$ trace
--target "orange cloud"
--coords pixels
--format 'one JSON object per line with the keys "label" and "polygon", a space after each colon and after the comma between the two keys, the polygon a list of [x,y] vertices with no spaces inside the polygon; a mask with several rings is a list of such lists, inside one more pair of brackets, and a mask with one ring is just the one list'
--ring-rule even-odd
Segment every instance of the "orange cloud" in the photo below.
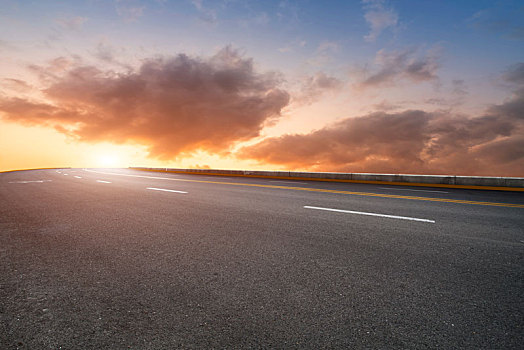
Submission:
{"label": "orange cloud", "polygon": [[[264,164],[275,164],[291,169],[302,169],[318,171],[365,172],[391,173],[442,174],[501,176],[524,176],[524,89],[518,89],[512,98],[502,104],[489,107],[484,115],[476,117],[455,115],[441,112],[431,113],[420,111],[405,111],[397,113],[374,113],[357,118],[349,118],[307,134],[289,134],[279,137],[268,138],[258,143],[241,149],[237,156],[247,159],[254,159]],[[515,68],[513,79],[522,72]]]}
{"label": "orange cloud", "polygon": [[265,124],[279,117],[281,111],[289,102],[289,94],[279,88],[280,79],[277,73],[259,73],[255,71],[252,60],[241,57],[237,52],[226,47],[210,59],[194,58],[183,55],[167,58],[157,58],[146,60],[138,69],[123,73],[103,71],[95,67],[54,60],[52,70],[33,68],[49,86],[42,91],[47,101],[36,101],[15,97],[0,99],[0,112],[5,120],[30,125],[45,125],[83,141],[91,142],[108,141],[119,143],[131,142],[146,145],[151,155],[163,159],[171,159],[180,155],[187,155],[199,149],[217,153],[226,152],[237,142],[256,138]]}

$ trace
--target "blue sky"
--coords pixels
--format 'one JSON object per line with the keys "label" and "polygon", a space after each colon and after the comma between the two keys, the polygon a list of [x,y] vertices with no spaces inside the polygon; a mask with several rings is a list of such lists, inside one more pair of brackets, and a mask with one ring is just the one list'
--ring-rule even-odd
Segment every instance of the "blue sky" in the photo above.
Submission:
{"label": "blue sky", "polygon": [[[137,73],[145,62],[161,57],[168,59],[183,54],[198,62],[211,64],[215,55],[226,47],[236,53],[228,59],[252,63],[255,74],[273,74],[277,77],[270,89],[281,89],[290,96],[277,112],[278,119],[259,123],[250,135],[230,140],[224,151],[211,152],[199,141],[183,152],[167,152],[171,157],[155,157],[150,137],[145,141],[137,135],[119,140],[91,140],[62,132],[65,123],[70,130],[78,120],[49,121],[41,125],[65,137],[67,145],[107,143],[122,146],[132,145],[141,149],[140,158],[122,157],[129,161],[190,165],[197,162],[234,167],[267,167],[267,163],[236,156],[236,152],[245,147],[289,134],[310,134],[345,119],[365,116],[375,112],[396,113],[412,110],[463,116],[470,119],[481,116],[492,107],[510,101],[519,87],[507,74],[517,74],[524,54],[524,5],[519,1],[398,1],[376,0],[354,1],[196,1],[87,0],[83,1],[0,1],[0,77],[5,83],[1,93],[5,101],[15,98],[57,104],[47,92],[49,88],[65,80],[65,75],[80,67],[96,67],[104,77]],[[13,126],[34,127],[36,123],[20,122],[8,111],[4,111],[3,130]],[[338,164],[324,163],[328,169],[351,169],[351,158]],[[62,60],[61,71],[44,79],[41,72],[56,69],[57,58]],[[300,163],[299,168],[322,168],[317,164]],[[507,136],[501,134],[486,142],[493,142]],[[273,167],[289,167],[289,164],[271,163]],[[515,134],[519,137],[520,127],[515,126]],[[22,84],[32,87],[22,92]],[[385,162],[388,156],[376,155]]]}

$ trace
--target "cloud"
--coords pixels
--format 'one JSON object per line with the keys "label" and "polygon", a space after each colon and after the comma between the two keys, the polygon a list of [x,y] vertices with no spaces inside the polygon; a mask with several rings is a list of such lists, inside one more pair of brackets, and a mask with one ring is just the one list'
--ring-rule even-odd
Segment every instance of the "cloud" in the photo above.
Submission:
{"label": "cloud", "polygon": [[302,83],[301,91],[293,98],[300,103],[311,103],[319,99],[324,93],[336,91],[342,88],[343,82],[337,78],[329,76],[322,72],[317,72],[317,73],[304,79]]}
{"label": "cloud", "polygon": [[77,31],[82,29],[83,25],[88,19],[87,17],[75,16],[76,17],[64,18],[63,18],[56,20],[56,23],[60,25],[62,28],[70,30]]}
{"label": "cloud", "polygon": [[444,84],[440,84],[440,81],[438,82],[439,90],[440,91],[444,92],[444,94],[440,93],[440,97],[434,97],[423,99],[422,102],[429,105],[434,105],[444,109],[454,108],[461,105],[465,103],[468,95],[469,95],[468,86],[464,80],[460,79],[453,79],[450,83]]}
{"label": "cloud", "polygon": [[365,12],[364,17],[370,26],[370,30],[369,34],[364,37],[365,41],[371,42],[375,41],[380,35],[383,31],[389,28],[393,29],[397,27],[398,21],[398,15],[392,8],[388,8],[385,4],[385,0],[364,0],[363,3]]}
{"label": "cloud", "polygon": [[279,117],[281,110],[290,102],[288,93],[280,89],[281,77],[275,73],[259,73],[255,71],[253,61],[240,55],[232,48],[226,48],[209,58],[189,57],[183,54],[174,57],[152,58],[144,61],[139,68],[128,72],[103,71],[96,67],[83,65],[70,65],[62,60],[55,61],[52,65],[58,67],[50,76],[46,76],[47,87],[42,90],[46,101],[34,101],[18,97],[0,98],[0,113],[5,120],[29,125],[42,125],[51,127],[81,141],[91,142],[108,141],[118,143],[133,143],[147,146],[151,155],[163,159],[171,159],[200,150],[224,154],[237,142],[251,139],[258,136],[264,125]]}
{"label": "cloud", "polygon": [[48,62],[47,66],[29,65],[28,67],[29,71],[36,75],[44,83],[50,83],[54,81],[62,74],[63,74],[74,67],[81,64],[82,60],[79,56],[65,57],[61,56],[54,59]]}
{"label": "cloud", "polygon": [[129,22],[135,22],[142,16],[146,6],[141,6],[138,2],[130,0],[116,0],[115,4],[117,13],[124,21]]}
{"label": "cloud", "polygon": [[436,106],[447,109],[456,107],[463,104],[469,94],[467,85],[465,81],[461,79],[453,79],[450,84],[440,84],[440,81],[438,81],[440,91],[444,90],[446,92],[445,95],[440,94],[440,97],[433,97],[424,99],[423,103]]}
{"label": "cloud", "polygon": [[337,52],[339,49],[339,44],[335,42],[329,41],[324,41],[320,43],[317,49],[317,53],[335,52]]}
{"label": "cloud", "polygon": [[297,25],[301,21],[299,14],[299,8],[296,3],[285,0],[281,0],[278,5],[278,9],[276,15],[280,22],[283,22],[293,27]]}
{"label": "cloud", "polygon": [[390,111],[397,110],[401,109],[402,106],[401,103],[392,103],[388,101],[384,100],[382,102],[373,105],[374,109],[378,111],[386,111],[384,112]]}
{"label": "cloud", "polygon": [[[360,162],[369,158],[386,159],[393,158],[405,165],[409,163],[421,163],[417,151],[429,138],[421,132],[430,117],[426,113],[419,111],[410,111],[399,114],[376,113],[359,118],[349,118],[308,134],[295,134],[266,139],[255,145],[246,147],[240,150],[239,156],[243,158],[252,158],[264,163],[284,165],[290,168],[304,168],[328,171],[342,168],[347,165]],[[398,147],[390,147],[393,143]]]}
{"label": "cloud", "polygon": [[252,26],[264,26],[268,25],[271,21],[271,19],[269,15],[265,12],[258,12],[260,13],[255,13],[248,16],[239,20],[238,21],[239,26],[246,29]]}
{"label": "cloud", "polygon": [[339,51],[340,46],[337,42],[329,41],[322,41],[318,46],[313,57],[306,62],[314,66],[321,66],[326,64],[332,61],[332,55]]}
{"label": "cloud", "polygon": [[439,174],[501,176],[524,176],[524,89],[519,89],[512,97],[502,104],[490,106],[482,116],[453,115],[448,112],[426,112],[418,110],[410,110],[393,113],[379,112],[356,118],[348,118],[308,134],[289,134],[278,137],[268,138],[256,144],[241,148],[238,154],[240,158],[256,160],[260,163],[278,165],[290,169],[302,169],[318,171]]}
{"label": "cloud", "polygon": [[11,44],[4,40],[0,39],[0,48],[12,48]]}
{"label": "cloud", "polygon": [[296,49],[304,48],[307,44],[308,43],[304,40],[297,40],[287,46],[282,47],[277,49],[279,52],[284,53],[292,52]]}
{"label": "cloud", "polygon": [[511,83],[520,85],[524,86],[524,63],[521,62],[511,66],[506,71],[503,75],[503,79]]}
{"label": "cloud", "polygon": [[4,87],[14,91],[23,93],[24,92],[28,92],[32,90],[33,88],[31,85],[24,81],[17,79],[7,78],[3,78],[5,79],[2,79],[3,84],[2,84]]}
{"label": "cloud", "polygon": [[499,3],[495,3],[492,8],[487,9],[476,12],[468,21],[475,29],[480,30],[500,36],[502,38],[510,40],[524,40],[524,26],[522,23],[522,17],[524,13],[524,8],[516,2],[515,4],[509,4],[505,2],[501,2]]}
{"label": "cloud", "polygon": [[367,69],[362,70],[363,77],[356,85],[357,88],[363,88],[392,85],[399,80],[403,79],[418,83],[426,81],[438,80],[437,71],[439,67],[438,60],[438,53],[434,50],[428,50],[422,55],[417,55],[417,51],[410,49],[395,51],[387,51],[382,49],[377,52],[375,59],[375,64],[376,68],[371,70]]}
{"label": "cloud", "polygon": [[203,6],[203,1],[201,0],[191,0],[192,3],[199,13],[199,19],[203,22],[209,24],[216,24],[217,22],[217,15],[216,11],[210,8],[206,7]]}
{"label": "cloud", "polygon": [[463,79],[456,79],[452,81],[452,94],[459,99],[467,95],[468,95],[467,87]]}
{"label": "cloud", "polygon": [[95,57],[103,61],[109,62],[113,62],[115,54],[114,49],[113,47],[108,45],[103,42],[99,42],[96,48],[95,55]]}
{"label": "cloud", "polygon": [[130,66],[122,61],[122,57],[125,57],[127,52],[125,48],[116,46],[113,45],[104,40],[99,42],[92,53],[94,57],[106,64],[114,64],[121,67],[128,68]]}
{"label": "cloud", "polygon": [[265,12],[261,12],[253,18],[253,22],[258,25],[267,25],[270,21],[270,17]]}
{"label": "cloud", "polygon": [[289,46],[285,46],[287,47],[282,47],[277,49],[279,52],[284,53],[292,52],[293,50],[293,48]]}

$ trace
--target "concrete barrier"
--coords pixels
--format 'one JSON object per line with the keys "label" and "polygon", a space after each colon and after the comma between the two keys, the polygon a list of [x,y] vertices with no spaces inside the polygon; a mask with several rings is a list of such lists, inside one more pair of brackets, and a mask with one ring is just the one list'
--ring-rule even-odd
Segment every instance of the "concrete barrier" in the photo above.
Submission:
{"label": "concrete barrier", "polygon": [[295,180],[326,181],[360,183],[368,183],[388,185],[400,185],[434,187],[460,188],[492,190],[524,191],[524,177],[491,177],[469,176],[437,175],[388,174],[356,173],[303,172],[244,170],[208,169],[153,168],[137,167],[130,167],[130,169],[146,171],[191,174],[215,176],[230,176],[253,177]]}

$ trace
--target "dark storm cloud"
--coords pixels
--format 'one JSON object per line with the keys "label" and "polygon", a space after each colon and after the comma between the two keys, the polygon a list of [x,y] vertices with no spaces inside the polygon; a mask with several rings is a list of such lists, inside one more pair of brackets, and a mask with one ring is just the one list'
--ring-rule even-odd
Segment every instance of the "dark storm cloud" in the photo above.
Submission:
{"label": "dark storm cloud", "polygon": [[102,71],[96,67],[79,65],[65,59],[56,59],[51,65],[52,69],[32,67],[49,86],[42,91],[48,101],[37,102],[19,98],[4,98],[0,100],[0,112],[6,120],[32,125],[47,125],[78,139],[87,142],[106,141],[121,143],[128,142],[146,145],[153,156],[166,159],[190,153],[198,149],[213,152],[227,152],[234,143],[256,137],[265,124],[279,117],[280,111],[290,102],[288,93],[279,89],[280,77],[274,73],[259,73],[255,71],[252,60],[241,57],[237,52],[226,47],[210,59],[194,58],[182,54],[172,58],[157,58],[146,60],[137,70],[124,73]]}

